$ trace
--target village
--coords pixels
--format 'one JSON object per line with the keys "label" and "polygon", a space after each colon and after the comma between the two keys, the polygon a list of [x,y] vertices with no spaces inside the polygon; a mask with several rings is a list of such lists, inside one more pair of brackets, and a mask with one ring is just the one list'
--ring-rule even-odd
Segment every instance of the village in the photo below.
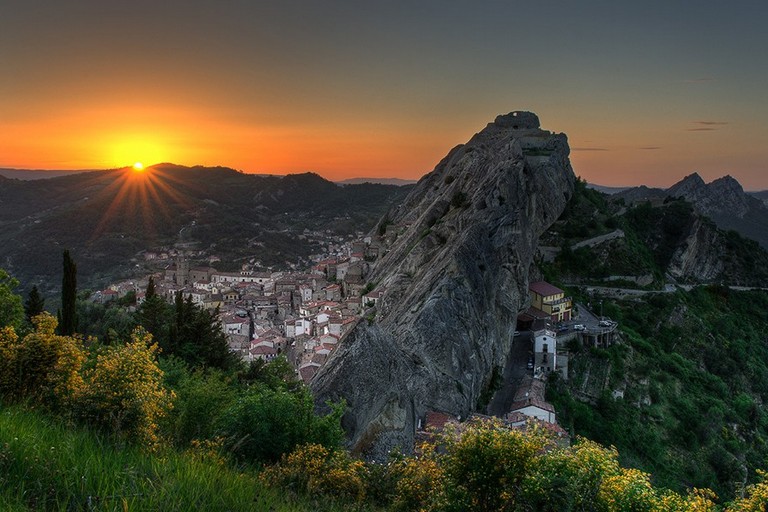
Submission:
{"label": "village", "polygon": [[[247,363],[259,360],[269,362],[282,354],[294,368],[298,377],[307,385],[328,359],[343,338],[379,300],[385,290],[372,288],[365,279],[383,248],[377,238],[361,235],[352,241],[336,237],[324,241],[325,252],[311,256],[311,267],[303,270],[257,270],[252,263],[243,264],[241,270],[234,272],[217,271],[213,266],[191,266],[190,259],[198,255],[180,250],[162,253],[147,252],[145,256],[163,269],[140,279],[121,281],[93,294],[91,300],[105,304],[133,293],[138,307],[144,302],[146,288],[151,276],[157,293],[171,303],[179,292],[196,304],[210,311],[218,311],[218,318],[231,350]],[[543,425],[566,444],[571,436],[558,424],[554,407],[545,400],[546,379],[553,373],[564,379],[568,378],[568,343],[575,339],[587,346],[606,346],[613,342],[617,324],[592,313],[582,305],[576,307],[564,291],[544,281],[536,281],[529,285],[529,306],[518,318],[502,383],[487,408],[488,415],[472,414],[473,418],[499,417],[508,427],[524,429],[534,424]],[[418,421],[417,430],[423,436],[443,429],[447,423],[459,424],[462,419],[439,411],[429,411]]]}
{"label": "village", "polygon": [[[308,383],[328,358],[341,338],[360,318],[365,309],[376,304],[383,291],[367,289],[365,278],[380,249],[376,241],[361,235],[360,240],[346,240],[340,237],[324,237],[324,253],[311,256],[311,268],[301,271],[291,269],[286,271],[256,270],[257,262],[243,264],[241,270],[234,272],[218,271],[212,266],[192,266],[189,260],[199,254],[177,248],[168,251],[145,253],[145,258],[166,268],[139,279],[121,281],[91,295],[91,301],[105,304],[124,297],[130,293],[135,294],[137,308],[143,303],[149,279],[153,279],[156,292],[171,303],[179,292],[196,304],[212,312],[218,310],[221,327],[228,340],[229,348],[245,362],[261,359],[269,362],[281,354],[293,365],[302,381]],[[322,238],[323,233],[305,233],[305,237]]]}

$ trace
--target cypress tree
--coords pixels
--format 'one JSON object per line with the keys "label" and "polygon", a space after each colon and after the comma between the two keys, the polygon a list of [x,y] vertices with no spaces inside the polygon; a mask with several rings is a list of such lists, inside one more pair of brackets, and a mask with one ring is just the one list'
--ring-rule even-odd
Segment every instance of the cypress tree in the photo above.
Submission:
{"label": "cypress tree", "polygon": [[70,255],[69,250],[64,250],[63,257],[62,303],[59,313],[59,333],[63,335],[71,335],[75,333],[77,329],[76,300],[77,287],[76,280],[76,265]]}
{"label": "cypress tree", "polygon": [[156,291],[153,277],[150,277],[145,294],[145,299],[143,303],[139,308],[137,312],[137,319],[141,326],[153,335],[154,340],[158,343],[165,353],[169,353],[168,339],[169,323],[170,319],[169,314],[169,307],[161,296]]}
{"label": "cypress tree", "polygon": [[154,281],[153,276],[150,276],[149,279],[145,294],[145,300],[146,300],[150,299],[156,295],[156,293]]}
{"label": "cypress tree", "polygon": [[25,313],[27,320],[29,321],[36,316],[40,314],[44,311],[44,305],[45,301],[39,293],[39,290],[35,284],[30,291],[24,305]]}

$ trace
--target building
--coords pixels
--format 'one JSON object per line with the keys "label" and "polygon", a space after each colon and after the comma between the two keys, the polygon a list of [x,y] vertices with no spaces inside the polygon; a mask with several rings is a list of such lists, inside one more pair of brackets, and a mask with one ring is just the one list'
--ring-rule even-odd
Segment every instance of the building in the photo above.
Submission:
{"label": "building", "polygon": [[556,333],[547,329],[542,329],[534,332],[534,365],[535,371],[546,373],[557,370],[557,342]]}
{"label": "building", "polygon": [[544,281],[537,281],[529,285],[529,289],[532,307],[544,313],[549,317],[551,322],[559,322],[571,320],[572,308],[572,301],[571,297],[566,297],[564,291]]}

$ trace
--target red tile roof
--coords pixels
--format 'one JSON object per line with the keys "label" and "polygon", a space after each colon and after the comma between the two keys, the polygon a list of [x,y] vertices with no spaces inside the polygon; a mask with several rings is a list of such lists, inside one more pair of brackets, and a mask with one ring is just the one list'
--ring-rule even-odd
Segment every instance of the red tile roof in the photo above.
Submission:
{"label": "red tile roof", "polygon": [[544,297],[560,294],[564,294],[564,291],[544,281],[538,281],[529,284],[529,290],[534,292]]}

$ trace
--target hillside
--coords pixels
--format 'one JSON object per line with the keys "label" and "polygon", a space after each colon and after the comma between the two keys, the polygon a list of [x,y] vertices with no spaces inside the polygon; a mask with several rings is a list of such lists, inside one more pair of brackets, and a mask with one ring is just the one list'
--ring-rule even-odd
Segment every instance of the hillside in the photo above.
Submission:
{"label": "hillside", "polygon": [[768,206],[759,198],[744,192],[740,183],[730,176],[724,176],[707,184],[697,173],[693,173],[666,190],[643,187],[636,187],[615,194],[615,199],[624,199],[627,204],[648,201],[657,204],[668,197],[684,199],[692,204],[696,212],[712,219],[718,227],[724,230],[733,230],[745,237],[753,239],[768,250]]}
{"label": "hillside", "polygon": [[[554,380],[548,384],[548,398],[555,405],[561,423],[574,433],[620,449],[622,463],[652,473],[655,484],[678,490],[694,486],[713,488],[720,496],[732,494],[748,482],[754,482],[768,455],[768,418],[762,406],[768,398],[768,319],[764,313],[768,305],[767,291],[740,291],[729,287],[768,287],[768,253],[759,245],[733,231],[723,231],[686,200],[665,196],[626,206],[624,201],[589,189],[579,180],[574,195],[560,218],[541,239],[550,262],[541,262],[544,273],[554,282],[569,283],[575,299],[583,304],[600,302],[605,315],[619,323],[620,337],[609,347],[589,347],[576,342],[567,345],[571,355],[568,381]],[[620,287],[646,290],[636,296],[615,290]],[[686,290],[668,284],[686,284]]]}
{"label": "hillside", "polygon": [[81,287],[95,287],[140,269],[144,262],[140,252],[173,248],[196,251],[200,260],[216,255],[223,261],[257,260],[266,266],[294,263],[319,249],[316,244],[297,238],[307,230],[320,230],[342,236],[366,230],[392,205],[400,202],[411,188],[369,184],[339,186],[311,173],[281,177],[263,177],[245,174],[226,168],[185,167],[163,163],[138,173],[130,168],[78,174],[42,180],[24,181],[0,178],[0,262],[27,287],[36,284],[49,295],[58,287],[62,250],[69,247],[77,263]]}
{"label": "hillside", "polygon": [[544,268],[566,282],[599,284],[609,281],[619,281],[628,286],[653,286],[659,288],[668,283],[682,284],[713,283],[751,287],[768,287],[768,253],[755,242],[741,236],[736,232],[719,229],[714,222],[696,210],[695,206],[687,201],[668,196],[653,203],[649,200],[625,206],[622,198],[617,199],[587,188],[580,181],[572,200],[561,217],[542,238],[541,244],[549,262]]}
{"label": "hillside", "polygon": [[670,294],[658,294],[638,300],[603,301],[606,315],[619,322],[622,333],[620,342],[607,348],[574,347],[569,381],[549,383],[548,396],[560,413],[560,421],[575,433],[619,449],[622,463],[653,473],[655,484],[678,490],[690,487],[709,487],[722,496],[731,495],[747,482],[754,482],[768,457],[768,415],[762,406],[768,399],[768,324],[764,313],[768,305],[768,292],[738,292],[717,286]]}

